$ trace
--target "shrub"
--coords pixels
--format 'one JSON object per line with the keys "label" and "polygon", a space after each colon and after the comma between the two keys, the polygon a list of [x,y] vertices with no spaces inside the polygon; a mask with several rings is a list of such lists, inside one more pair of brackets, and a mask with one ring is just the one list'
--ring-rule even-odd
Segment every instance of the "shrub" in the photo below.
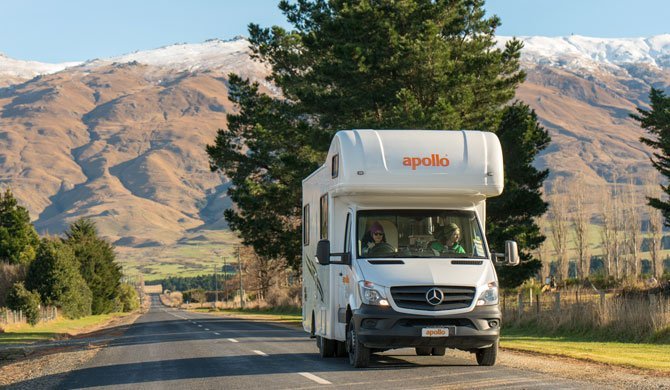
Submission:
{"label": "shrub", "polygon": [[136,310],[139,306],[139,298],[137,292],[134,287],[130,284],[126,283],[119,284],[119,290],[118,294],[120,305],[120,310],[124,312],[130,312]]}
{"label": "shrub", "polygon": [[25,315],[28,323],[33,326],[37,324],[39,320],[40,310],[40,297],[38,293],[27,290],[22,282],[18,282],[13,285],[9,291],[7,297],[7,306],[11,309],[17,311],[22,311]]}

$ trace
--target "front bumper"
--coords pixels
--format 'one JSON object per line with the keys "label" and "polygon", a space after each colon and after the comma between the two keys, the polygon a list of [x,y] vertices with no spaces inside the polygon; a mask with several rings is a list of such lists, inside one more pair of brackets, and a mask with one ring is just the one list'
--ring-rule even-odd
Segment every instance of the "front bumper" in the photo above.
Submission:
{"label": "front bumper", "polygon": [[[445,347],[471,351],[489,346],[498,340],[500,332],[501,314],[498,305],[482,306],[476,306],[471,312],[453,315],[435,316],[412,315],[398,312],[389,307],[362,305],[359,309],[352,311],[353,319],[359,339],[363,345],[370,348],[387,349],[411,347]],[[449,337],[422,337],[422,329],[426,327],[445,327],[449,329]]]}

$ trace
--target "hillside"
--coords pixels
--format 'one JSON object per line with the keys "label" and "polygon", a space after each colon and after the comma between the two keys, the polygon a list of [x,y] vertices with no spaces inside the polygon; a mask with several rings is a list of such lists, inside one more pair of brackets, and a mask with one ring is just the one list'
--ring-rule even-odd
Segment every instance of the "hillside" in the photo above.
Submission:
{"label": "hillside", "polygon": [[[261,82],[267,92],[276,92],[264,80],[268,68],[251,60],[245,39],[228,41],[212,40],[197,44],[181,44],[117,57],[70,64],[41,64],[0,57],[0,93],[0,186],[11,186],[19,200],[28,208],[40,233],[58,234],[77,217],[93,217],[103,235],[120,247],[153,247],[176,244],[205,230],[226,229],[221,212],[229,206],[225,178],[210,171],[204,146],[213,141],[217,129],[226,126],[226,114],[235,109],[227,98],[227,75],[232,71]],[[566,38],[524,37],[523,65],[529,75],[516,97],[533,106],[554,140],[536,163],[552,170],[551,181],[560,176],[572,177],[579,171],[593,184],[604,184],[616,176],[625,181],[630,174],[640,179],[650,169],[649,152],[637,140],[644,132],[627,116],[639,106],[644,106],[650,86],[670,90],[670,34],[646,39],[602,39],[572,36]],[[500,45],[509,38],[500,37]]]}

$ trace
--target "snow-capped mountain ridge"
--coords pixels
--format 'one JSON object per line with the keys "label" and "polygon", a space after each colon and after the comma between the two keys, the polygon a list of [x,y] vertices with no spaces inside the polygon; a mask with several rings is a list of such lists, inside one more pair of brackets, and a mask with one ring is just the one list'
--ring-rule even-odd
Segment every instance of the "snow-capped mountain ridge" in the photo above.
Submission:
{"label": "snow-capped mountain ridge", "polygon": [[[538,64],[564,65],[569,64],[591,67],[596,63],[603,65],[647,64],[659,68],[670,68],[670,33],[646,38],[597,38],[574,35],[567,37],[545,37],[541,36],[519,37],[517,38],[525,43],[522,52],[522,59],[527,62]],[[502,46],[513,37],[501,36],[497,38],[499,47],[504,47]]]}
{"label": "snow-capped mountain ridge", "polygon": [[[566,37],[525,36],[517,38],[525,42],[521,60],[527,65],[549,65],[570,68],[592,69],[597,66],[613,69],[629,64],[644,64],[660,69],[670,69],[670,33],[646,38],[597,38],[574,35]],[[85,68],[91,68],[113,64],[136,63],[179,71],[190,71],[217,70],[236,71],[245,62],[250,52],[248,40],[239,36],[229,40],[209,39],[201,43],[178,43],[154,49],[134,52],[118,56],[81,62],[68,62],[55,64],[17,60],[0,53],[0,75],[20,79],[28,79],[38,75],[55,73],[67,68],[80,65]],[[498,36],[498,47],[502,48],[513,37],[505,36]],[[264,66],[256,62],[259,67]]]}

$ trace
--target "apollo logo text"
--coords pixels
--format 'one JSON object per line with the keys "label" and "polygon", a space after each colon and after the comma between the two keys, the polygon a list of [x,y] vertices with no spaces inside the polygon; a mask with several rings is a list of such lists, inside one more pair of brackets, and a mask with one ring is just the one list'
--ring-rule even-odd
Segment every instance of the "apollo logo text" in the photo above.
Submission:
{"label": "apollo logo text", "polygon": [[403,165],[410,167],[415,171],[419,166],[434,167],[447,167],[450,163],[449,159],[445,156],[441,156],[438,154],[431,154],[431,157],[403,157]]}

